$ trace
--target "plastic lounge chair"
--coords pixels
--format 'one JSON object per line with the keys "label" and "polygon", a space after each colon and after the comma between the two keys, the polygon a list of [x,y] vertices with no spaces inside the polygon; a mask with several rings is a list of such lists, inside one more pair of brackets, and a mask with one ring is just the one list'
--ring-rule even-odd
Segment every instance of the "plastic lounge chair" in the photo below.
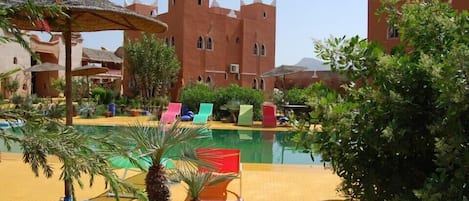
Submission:
{"label": "plastic lounge chair", "polygon": [[182,103],[170,102],[166,111],[162,113],[160,120],[162,122],[169,123],[173,123],[176,119],[177,116],[180,115],[181,111]]}
{"label": "plastic lounge chair", "polygon": [[241,157],[241,153],[239,149],[232,149],[210,148],[198,148],[196,151],[199,160],[211,166],[211,168],[199,167],[199,171],[211,171],[218,174],[236,174],[240,180],[239,183],[239,195],[233,192],[226,189],[231,179],[213,186],[209,186],[205,188],[202,192],[200,196],[201,200],[226,200],[229,192],[234,195],[238,201],[242,201],[242,165],[240,161]]}
{"label": "plastic lounge chair", "polygon": [[240,105],[240,107],[238,119],[238,125],[247,126],[252,126],[253,124],[253,106],[251,105]]}
{"label": "plastic lounge chair", "polygon": [[213,104],[211,103],[200,103],[199,111],[198,114],[194,115],[193,122],[195,124],[206,124],[208,120],[208,119],[212,114],[213,108]]}
{"label": "plastic lounge chair", "polygon": [[230,194],[231,194],[235,197],[237,201],[238,201],[242,200],[240,196],[234,192],[227,189],[228,185],[233,180],[232,179],[210,186],[206,186],[199,195],[199,199],[203,201],[205,200],[210,201],[227,201],[229,193]]}
{"label": "plastic lounge chair", "polygon": [[267,104],[263,105],[263,116],[262,123],[263,127],[276,127],[277,125],[276,110],[276,106],[272,104]]}

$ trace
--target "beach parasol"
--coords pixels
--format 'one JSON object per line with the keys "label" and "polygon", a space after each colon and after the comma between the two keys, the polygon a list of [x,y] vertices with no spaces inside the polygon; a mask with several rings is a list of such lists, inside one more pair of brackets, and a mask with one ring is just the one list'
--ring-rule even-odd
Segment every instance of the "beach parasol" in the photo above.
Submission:
{"label": "beach parasol", "polygon": [[65,70],[65,67],[61,65],[58,64],[45,62],[45,63],[38,64],[33,66],[30,68],[23,70],[26,72],[40,72],[57,71],[61,71]]}
{"label": "beach parasol", "polygon": [[282,65],[282,66],[274,68],[272,70],[262,74],[260,77],[264,78],[267,77],[278,77],[282,76],[282,83],[283,91],[282,89],[283,95],[283,103],[285,100],[285,76],[289,74],[297,73],[306,70],[306,68],[301,66],[294,66],[286,65]]}
{"label": "beach parasol", "polygon": [[75,68],[71,71],[72,76],[86,76],[87,92],[88,98],[90,94],[89,85],[89,76],[108,72],[109,70],[108,68],[96,66],[83,66]]}
{"label": "beach parasol", "polygon": [[[10,22],[20,29],[27,30],[49,31],[62,32],[65,44],[65,76],[66,86],[65,90],[66,102],[66,125],[72,125],[72,115],[73,111],[72,98],[72,89],[71,68],[72,62],[71,58],[72,52],[71,44],[72,32],[89,32],[107,30],[133,30],[157,33],[165,32],[168,29],[166,24],[154,18],[140,14],[116,5],[106,0],[38,0],[33,1],[40,6],[60,6],[63,12],[69,16],[61,15],[53,15],[47,12],[42,13],[44,16],[44,21],[39,24],[31,21],[27,10],[18,10],[13,14],[7,17]],[[8,8],[19,8],[27,2],[27,0],[3,0],[0,4]],[[65,200],[70,200],[70,189],[65,181]]]}

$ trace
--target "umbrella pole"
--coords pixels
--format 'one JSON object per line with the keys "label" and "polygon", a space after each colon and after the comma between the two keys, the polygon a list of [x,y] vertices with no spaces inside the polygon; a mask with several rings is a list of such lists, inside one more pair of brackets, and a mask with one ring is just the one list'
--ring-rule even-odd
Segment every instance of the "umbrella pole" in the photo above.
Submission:
{"label": "umbrella pole", "polygon": [[[65,53],[66,57],[65,68],[65,88],[66,110],[66,124],[67,126],[71,126],[73,125],[72,118],[73,109],[72,98],[72,90],[71,67],[72,63],[71,61],[71,57],[72,53],[71,48],[71,32],[70,30],[71,22],[70,18],[67,18],[67,24],[68,30],[63,32],[63,34],[65,42]],[[64,201],[70,201],[72,200],[71,195],[71,188],[70,183],[65,180],[64,181]]]}
{"label": "umbrella pole", "polygon": [[88,104],[90,104],[90,86],[89,83],[90,85],[89,81],[89,77],[87,74],[86,76],[87,90]]}

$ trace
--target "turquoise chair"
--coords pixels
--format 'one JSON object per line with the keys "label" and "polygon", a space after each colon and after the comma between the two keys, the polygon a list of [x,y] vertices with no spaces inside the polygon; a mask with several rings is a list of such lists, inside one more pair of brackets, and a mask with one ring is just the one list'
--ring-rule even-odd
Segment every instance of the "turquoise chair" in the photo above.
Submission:
{"label": "turquoise chair", "polygon": [[245,126],[252,126],[253,124],[253,105],[240,105],[240,107],[238,119],[238,125]]}
{"label": "turquoise chair", "polygon": [[200,103],[199,110],[198,114],[194,115],[193,122],[193,124],[206,124],[208,120],[208,118],[212,115],[213,107],[213,103]]}

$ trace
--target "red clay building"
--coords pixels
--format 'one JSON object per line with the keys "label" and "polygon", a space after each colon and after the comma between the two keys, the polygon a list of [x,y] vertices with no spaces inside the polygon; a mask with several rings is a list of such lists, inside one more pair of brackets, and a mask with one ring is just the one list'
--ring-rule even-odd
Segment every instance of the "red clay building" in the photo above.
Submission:
{"label": "red clay building", "polygon": [[[399,37],[399,31],[392,26],[388,25],[385,18],[377,15],[376,14],[377,9],[381,6],[381,0],[368,0],[368,40],[373,41],[378,41],[385,47],[387,51],[390,51],[392,47],[398,45],[400,40]],[[447,0],[452,4],[453,8],[460,10],[469,10],[469,0]],[[409,2],[422,2],[425,0],[401,0],[402,3]]]}
{"label": "red clay building", "polygon": [[[151,15],[168,24],[168,31],[157,36],[165,41],[170,46],[174,46],[182,69],[179,76],[179,81],[174,87],[172,98],[176,97],[178,90],[188,83],[199,81],[212,84],[217,87],[224,87],[234,83],[244,87],[250,87],[268,92],[273,90],[275,80],[259,78],[261,74],[275,68],[275,48],[276,14],[275,0],[270,4],[265,4],[260,0],[256,0],[251,4],[245,4],[241,1],[240,11],[220,7],[217,1],[213,0],[212,5],[209,5],[209,0],[168,0],[168,13],[157,14],[158,7],[154,5],[146,5],[136,2],[126,7],[140,13]],[[126,31],[123,36],[133,39],[140,38],[140,32]],[[124,88],[128,84],[124,78]]]}

